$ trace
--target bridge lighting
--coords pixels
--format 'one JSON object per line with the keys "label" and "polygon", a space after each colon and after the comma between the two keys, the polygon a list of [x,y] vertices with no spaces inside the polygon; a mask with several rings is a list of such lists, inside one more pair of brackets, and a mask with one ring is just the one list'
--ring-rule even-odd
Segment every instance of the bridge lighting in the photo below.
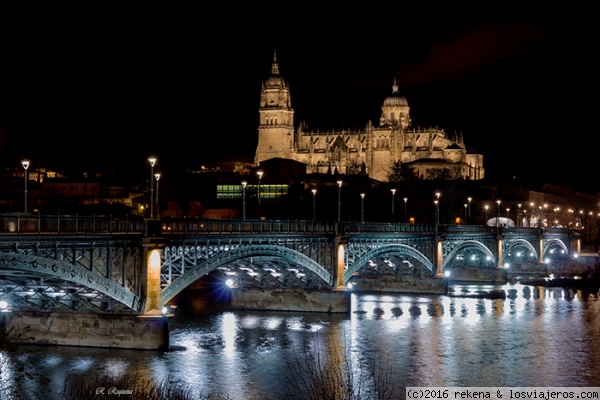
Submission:
{"label": "bridge lighting", "polygon": [[511,266],[510,265],[509,263],[505,263],[504,266],[505,269],[507,269]]}
{"label": "bridge lighting", "polygon": [[161,176],[161,174],[162,173],[158,172],[154,174],[155,180],[156,178],[156,194],[155,198],[156,208],[156,216],[158,220],[159,214],[159,180]]}
{"label": "bridge lighting", "polygon": [[27,214],[27,171],[30,164],[30,160],[24,160],[21,162],[24,169],[24,214]]}
{"label": "bridge lighting", "polygon": [[260,170],[256,172],[258,176],[258,205],[260,208],[261,204],[261,180],[264,173],[264,172]]}
{"label": "bridge lighting", "polygon": [[247,184],[246,180],[241,182],[242,186],[242,210],[242,219],[245,220],[246,218],[246,188]]}
{"label": "bridge lighting", "polygon": [[391,189],[392,199],[391,199],[392,201],[391,206],[392,222],[394,221],[395,208],[394,210],[395,203],[395,199],[396,189],[394,188]]}
{"label": "bridge lighting", "polygon": [[338,186],[338,209],[337,222],[341,222],[341,189],[343,182],[342,180],[338,180],[337,182]]}
{"label": "bridge lighting", "polygon": [[351,282],[348,282],[347,284],[347,288],[350,290],[352,290],[354,286],[355,285]]}
{"label": "bridge lighting", "polygon": [[452,274],[451,273],[449,270],[446,270],[444,273],[445,276],[448,277]]}
{"label": "bridge lighting", "polygon": [[149,215],[151,219],[154,217],[153,211],[154,195],[154,167],[157,161],[156,157],[150,157],[149,156],[148,161],[149,162],[151,167],[150,178],[150,213]]}
{"label": "bridge lighting", "polygon": [[163,306],[161,310],[161,314],[164,316],[167,315],[168,311],[168,308],[165,306]]}
{"label": "bridge lighting", "polygon": [[364,223],[364,203],[365,193],[360,193],[361,201],[361,223]]}
{"label": "bridge lighting", "polygon": [[8,302],[4,300],[1,300],[0,303],[0,312],[6,312],[8,310],[8,306],[9,306]]}
{"label": "bridge lighting", "polygon": [[468,216],[467,223],[469,223],[471,216],[471,205],[472,197],[469,197],[467,198],[468,202]]}
{"label": "bridge lighting", "polygon": [[497,214],[496,223],[496,227],[499,228],[499,224],[500,210],[500,206],[501,200],[497,200]]}
{"label": "bridge lighting", "polygon": [[227,287],[232,288],[234,286],[234,282],[233,279],[230,278],[226,280],[225,283]]}

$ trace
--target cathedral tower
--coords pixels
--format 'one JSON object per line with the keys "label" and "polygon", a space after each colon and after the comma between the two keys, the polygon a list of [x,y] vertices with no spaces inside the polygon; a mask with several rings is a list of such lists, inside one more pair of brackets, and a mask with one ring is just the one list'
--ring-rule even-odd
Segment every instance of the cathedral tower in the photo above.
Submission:
{"label": "cathedral tower", "polygon": [[262,84],[259,109],[258,143],[254,162],[256,166],[262,161],[277,157],[293,159],[294,145],[294,112],[291,106],[290,92],[288,84],[280,75],[275,51],[270,75]]}

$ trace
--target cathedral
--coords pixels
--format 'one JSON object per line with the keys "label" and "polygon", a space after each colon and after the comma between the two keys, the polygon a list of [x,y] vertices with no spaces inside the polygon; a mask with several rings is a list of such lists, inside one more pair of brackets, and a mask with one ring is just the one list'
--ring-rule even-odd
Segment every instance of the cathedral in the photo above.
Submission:
{"label": "cathedral", "polygon": [[369,121],[363,130],[345,130],[325,132],[307,131],[304,124],[294,127],[294,111],[291,104],[291,96],[288,83],[280,74],[275,51],[270,75],[262,83],[259,110],[258,142],[254,163],[257,167],[263,161],[275,158],[291,159],[305,164],[307,173],[330,173],[336,171],[342,174],[363,174],[382,182],[387,182],[398,167],[409,167],[418,178],[427,180],[436,178],[477,180],[484,179],[483,154],[468,154],[461,134],[449,139],[444,129],[413,127],[409,112],[410,108],[406,99],[400,95],[395,79],[389,96],[384,99],[378,126]]}

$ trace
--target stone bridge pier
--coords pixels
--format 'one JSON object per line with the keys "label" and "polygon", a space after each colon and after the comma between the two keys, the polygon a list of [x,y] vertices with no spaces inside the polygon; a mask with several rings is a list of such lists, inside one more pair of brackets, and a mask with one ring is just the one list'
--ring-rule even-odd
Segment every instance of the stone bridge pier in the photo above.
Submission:
{"label": "stone bridge pier", "polygon": [[[169,323],[172,316],[162,312],[160,280],[160,243],[145,238],[137,243],[132,242],[128,251],[130,255],[126,257],[115,257],[119,263],[123,261],[126,265],[122,272],[130,279],[130,287],[138,290],[129,307],[116,306],[107,294],[118,289],[107,280],[84,274],[90,265],[110,265],[110,254],[116,251],[111,245],[100,251],[92,251],[86,255],[84,250],[74,252],[91,263],[81,270],[74,265],[61,264],[57,267],[51,260],[47,261],[57,273],[55,278],[57,282],[60,274],[80,278],[88,283],[98,279],[98,287],[81,294],[81,298],[76,296],[61,299],[56,294],[67,291],[82,291],[81,287],[69,286],[63,281],[51,290],[41,291],[45,281],[52,282],[52,277],[41,277],[34,287],[25,288],[32,295],[22,295],[28,302],[33,302],[33,298],[39,290],[39,307],[21,307],[17,310],[0,313],[0,327],[7,335],[8,340],[34,344],[49,345],[81,346],[150,350],[167,350],[169,346]],[[23,264],[34,264],[39,268],[41,259],[30,260],[32,256],[19,257]],[[44,307],[44,302],[63,301],[68,307]],[[106,289],[103,297],[96,292]],[[97,255],[95,261],[90,262],[93,254]],[[29,269],[22,265],[20,269]]]}

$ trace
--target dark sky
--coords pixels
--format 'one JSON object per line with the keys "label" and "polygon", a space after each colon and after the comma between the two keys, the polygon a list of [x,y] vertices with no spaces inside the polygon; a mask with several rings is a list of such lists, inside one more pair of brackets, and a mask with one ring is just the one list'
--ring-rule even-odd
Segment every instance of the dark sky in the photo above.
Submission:
{"label": "dark sky", "polygon": [[147,154],[154,153],[164,167],[181,162],[193,166],[238,155],[252,160],[257,142],[258,107],[261,82],[269,74],[275,46],[281,74],[289,81],[296,124],[305,120],[311,129],[363,128],[369,119],[377,124],[383,100],[390,94],[394,77],[409,105],[414,126],[439,126],[451,134],[461,131],[469,149],[483,154],[488,174],[512,173],[512,168],[595,179],[598,129],[600,46],[593,10],[550,10],[516,13],[507,9],[477,15],[477,11],[447,9],[430,16],[429,10],[387,5],[383,8],[347,10],[343,13],[275,11],[166,9],[80,10],[80,14],[49,18],[42,10],[36,16],[21,14],[5,20],[0,37],[0,165],[11,165],[28,156],[34,166],[138,166],[145,169]]}

